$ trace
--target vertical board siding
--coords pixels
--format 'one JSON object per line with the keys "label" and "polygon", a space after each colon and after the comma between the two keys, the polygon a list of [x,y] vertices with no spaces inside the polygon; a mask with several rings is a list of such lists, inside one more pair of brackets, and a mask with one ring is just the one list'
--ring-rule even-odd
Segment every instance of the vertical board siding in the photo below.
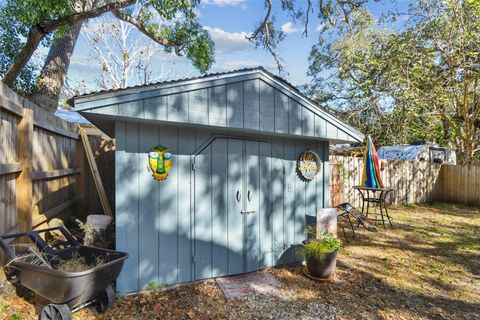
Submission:
{"label": "vertical board siding", "polygon": [[259,230],[260,237],[259,241],[260,247],[260,268],[270,267],[270,266],[274,265],[273,260],[273,214],[272,207],[273,209],[272,196],[272,149],[271,143],[259,142],[259,160],[260,162],[259,167],[261,178],[260,176],[259,195],[259,210],[258,215],[260,232]]}
{"label": "vertical board siding", "polygon": [[[117,249],[127,251],[130,255],[118,280],[118,287],[121,294],[143,289],[153,281],[163,284],[171,284],[250,271],[283,263],[295,262],[295,248],[305,237],[306,215],[312,215],[318,205],[323,206],[323,197],[327,192],[321,175],[311,182],[301,182],[296,173],[296,161],[300,153],[308,149],[314,150],[325,160],[326,143],[287,139],[274,139],[270,142],[262,142],[246,139],[212,138],[212,131],[161,125],[116,122],[117,140],[116,173]],[[155,181],[146,169],[148,149],[159,144],[169,147],[174,155],[172,168],[166,181]],[[241,214],[242,210],[255,211],[249,214]]]}
{"label": "vertical board siding", "polygon": [[[228,169],[228,156],[227,152],[228,147],[228,143],[226,139],[216,139],[211,146],[212,155],[211,162],[211,176],[210,180],[211,186],[211,191],[210,193],[212,206],[211,210],[212,232],[211,238],[212,244],[212,277],[228,275],[228,233],[225,231],[228,229],[227,212],[227,197],[226,188]],[[228,199],[231,201],[234,199]]]}
{"label": "vertical board siding", "polygon": [[244,86],[244,123],[243,127],[248,129],[259,130],[260,126],[260,113],[259,105],[260,101],[259,96],[259,89],[260,79],[252,80],[243,82]]}
{"label": "vertical board siding", "polygon": [[171,88],[166,89],[160,88],[143,92],[128,94],[115,98],[107,98],[85,102],[78,102],[78,106],[84,112],[90,112],[96,114],[103,114],[118,115],[133,118],[157,120],[214,126],[220,128],[237,128],[253,130],[269,133],[278,133],[320,138],[359,142],[360,138],[353,132],[341,125],[316,106],[297,96],[290,94],[293,92],[282,90],[276,83],[260,77],[245,79],[220,84],[215,82],[210,85],[180,86],[176,92]]}
{"label": "vertical board siding", "polygon": [[[315,217],[316,215],[317,202],[316,198],[318,193],[316,189],[316,183],[318,179],[314,179],[314,180],[306,182],[305,183],[305,202],[306,208],[305,215]],[[313,142],[308,142],[306,146],[306,149],[308,149],[318,153],[316,149],[316,144],[313,140]]]}
{"label": "vertical board siding", "polygon": [[297,156],[295,150],[295,141],[289,140],[284,142],[284,164],[285,168],[284,181],[284,237],[285,238],[284,243],[287,248],[295,243],[295,212],[296,208],[295,189],[296,174],[295,170],[296,166],[296,160]]}
{"label": "vertical board siding", "polygon": [[[138,219],[140,228],[139,233],[139,289],[147,288],[149,283],[154,282],[159,283],[159,276],[158,272],[159,266],[159,251],[151,249],[159,247],[157,216],[160,208],[158,198],[158,183],[152,178],[152,174],[146,168],[139,172],[139,192],[138,205],[139,215]],[[139,128],[139,164],[147,163],[148,159],[147,152],[153,147],[159,145],[158,127],[153,125],[141,125]]]}
{"label": "vertical board siding", "polygon": [[167,120],[167,96],[158,96],[160,97],[149,98],[144,100],[144,118],[146,119],[159,120]]}
{"label": "vertical board siding", "polygon": [[181,130],[178,137],[178,151],[176,167],[178,171],[178,188],[179,196],[177,197],[178,205],[178,227],[177,231],[178,245],[178,261],[177,265],[178,271],[178,282],[184,282],[193,280],[191,276],[192,271],[191,264],[191,258],[192,254],[190,242],[191,236],[191,229],[190,231],[191,221],[192,201],[191,197],[181,196],[181,194],[189,194],[191,183],[192,166],[191,157],[195,150],[195,130],[186,128]]}
{"label": "vertical board siding", "polygon": [[285,181],[284,177],[285,173],[284,161],[283,140],[277,139],[272,141],[272,163],[271,180],[272,224],[272,236],[273,264],[277,264],[285,247],[284,230],[284,211],[285,199],[284,195],[285,187]]}
{"label": "vertical board siding", "polygon": [[[212,147],[210,144],[199,154],[195,156],[194,199],[194,241],[195,273],[194,280],[202,279],[211,277],[212,273],[211,267],[212,257],[212,223],[211,216],[212,212],[211,193],[211,164],[212,160],[211,151]],[[197,143],[197,147],[202,145]]]}
{"label": "vertical board siding", "polygon": [[144,116],[144,100],[134,100],[136,101],[132,101],[118,104],[118,111],[120,116],[134,117],[143,118]]}
{"label": "vertical board siding", "polygon": [[[306,200],[306,186],[308,182],[303,181],[298,177],[298,173],[295,172],[296,176],[294,179],[295,196],[294,225],[294,242],[295,244],[299,243],[305,239],[304,235],[305,231]],[[306,150],[306,146],[304,141],[298,140],[295,144],[295,156],[294,163],[296,172],[296,161],[299,155]]]}
{"label": "vertical board siding", "polygon": [[315,115],[314,120],[314,135],[317,137],[326,137],[326,121],[319,116],[317,115]]}
{"label": "vertical board siding", "polygon": [[137,241],[138,237],[138,230],[134,224],[132,229],[131,227],[136,218],[136,212],[129,211],[129,205],[135,202],[130,198],[129,187],[136,178],[132,165],[135,162],[130,160],[127,151],[127,125],[123,122],[116,122],[116,139],[117,143],[116,148],[115,166],[117,170],[115,171],[116,199],[116,233],[116,246],[117,250],[126,251],[129,253],[129,257],[125,262],[122,271],[117,280],[117,287],[120,293],[126,293],[138,290],[137,271],[138,260],[136,254],[138,248],[132,248],[133,252],[128,251],[130,240]]}
{"label": "vertical board siding", "polygon": [[208,109],[209,105],[208,96],[208,89],[202,89],[200,90],[191,91],[187,94],[189,94],[189,120],[191,123],[208,125],[208,117],[209,113]]}
{"label": "vertical board siding", "polygon": [[302,125],[301,120],[302,122],[302,110],[301,106],[296,100],[290,99],[289,100],[289,133],[293,135],[301,135]]}
{"label": "vertical board siding", "polygon": [[338,136],[337,131],[337,127],[336,127],[330,123],[327,122],[326,129],[326,137],[329,139],[337,139]]}
{"label": "vertical board siding", "polygon": [[188,122],[188,93],[180,93],[176,94],[172,94],[167,97],[167,117],[168,121],[179,122]]}
{"label": "vertical board siding", "polygon": [[217,87],[212,87],[208,89],[209,96],[209,108],[208,117],[209,125],[225,127],[227,122],[226,99],[226,86],[215,86]]}
{"label": "vertical board siding", "polygon": [[239,214],[242,209],[242,203],[243,199],[242,190],[242,176],[244,168],[244,161],[242,151],[243,141],[230,139],[227,142],[228,165],[227,180],[227,205],[228,219],[227,224],[228,246],[228,274],[237,274],[243,272],[243,262],[244,242],[237,239],[244,239],[243,215]]}
{"label": "vertical board siding", "polygon": [[245,142],[245,159],[246,163],[245,166],[246,172],[244,176],[246,188],[244,194],[246,211],[251,213],[246,214],[245,237],[246,246],[245,250],[246,260],[246,264],[245,271],[248,272],[258,270],[260,266],[260,225],[259,221],[260,201],[260,172],[259,168],[260,164],[259,149],[259,142],[246,140]]}
{"label": "vertical board siding", "polygon": [[259,114],[260,114],[260,131],[275,132],[275,99],[274,101],[275,96],[275,92],[274,88],[262,81],[260,81],[260,105],[259,103],[260,110]]}
{"label": "vertical board siding", "polygon": [[289,133],[289,120],[288,97],[280,92],[279,90],[275,90],[275,95],[274,100],[275,104],[274,108],[274,115],[275,133]]}
{"label": "vertical board siding", "polygon": [[[158,198],[160,203],[159,212],[159,265],[160,283],[165,284],[176,283],[178,278],[177,257],[178,248],[177,237],[178,205],[179,190],[178,189],[178,157],[173,157],[172,162],[172,169],[168,174],[168,178],[163,181],[159,181],[160,193]],[[176,127],[164,126],[160,127],[159,141],[161,145],[169,147],[173,155],[178,155],[178,130]]]}
{"label": "vertical board siding", "polygon": [[229,84],[226,86],[227,104],[227,115],[226,113],[227,121],[227,127],[239,128],[243,128],[244,120],[244,90],[243,81],[238,83]]}
{"label": "vertical board siding", "polygon": [[302,135],[307,136],[314,136],[314,118],[315,116],[313,112],[305,108],[300,107],[302,111],[302,120],[301,129]]}

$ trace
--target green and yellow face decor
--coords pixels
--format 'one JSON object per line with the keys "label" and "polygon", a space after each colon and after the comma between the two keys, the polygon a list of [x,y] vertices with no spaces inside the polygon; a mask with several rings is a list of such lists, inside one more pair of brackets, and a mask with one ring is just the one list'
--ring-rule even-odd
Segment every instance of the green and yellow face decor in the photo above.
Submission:
{"label": "green and yellow face decor", "polygon": [[162,181],[167,179],[168,173],[171,169],[172,165],[172,158],[173,156],[169,148],[165,147],[159,144],[158,146],[151,148],[148,154],[148,169],[151,171],[154,178],[156,180]]}

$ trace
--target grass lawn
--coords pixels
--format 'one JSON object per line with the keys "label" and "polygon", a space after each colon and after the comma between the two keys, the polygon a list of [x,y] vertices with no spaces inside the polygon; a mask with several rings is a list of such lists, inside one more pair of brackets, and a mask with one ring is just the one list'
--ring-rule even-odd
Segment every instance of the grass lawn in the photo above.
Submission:
{"label": "grass lawn", "polygon": [[[318,283],[303,276],[301,267],[282,267],[268,270],[285,285],[267,294],[259,294],[246,298],[226,299],[213,280],[196,283],[158,292],[122,298],[104,315],[99,315],[90,309],[81,310],[74,315],[75,319],[293,319],[480,319],[480,210],[447,204],[431,204],[433,205],[391,207],[391,214],[395,222],[394,229],[380,227],[378,232],[359,230],[357,239],[345,246],[339,256],[337,275],[341,282],[333,284]],[[3,294],[0,298],[0,314],[7,319],[33,319],[33,305],[23,299]]]}

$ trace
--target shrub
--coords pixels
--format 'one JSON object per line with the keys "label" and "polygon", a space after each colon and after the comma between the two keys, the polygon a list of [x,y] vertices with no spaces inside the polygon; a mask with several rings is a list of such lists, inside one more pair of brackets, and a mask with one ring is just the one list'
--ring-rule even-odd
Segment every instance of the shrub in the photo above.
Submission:
{"label": "shrub", "polygon": [[303,250],[306,259],[312,258],[317,259],[321,261],[323,260],[326,253],[330,253],[335,251],[339,249],[343,244],[341,240],[335,238],[326,231],[322,236],[317,239],[310,240],[304,245]]}

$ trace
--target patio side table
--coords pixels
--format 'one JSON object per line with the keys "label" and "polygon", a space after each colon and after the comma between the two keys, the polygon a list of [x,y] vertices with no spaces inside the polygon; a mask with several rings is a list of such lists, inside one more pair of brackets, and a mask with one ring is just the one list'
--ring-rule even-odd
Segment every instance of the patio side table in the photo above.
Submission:
{"label": "patio side table", "polygon": [[[357,189],[360,194],[362,199],[362,211],[370,220],[382,222],[384,229],[385,227],[385,221],[386,219],[392,228],[392,220],[389,215],[386,202],[386,198],[389,193],[394,191],[394,189],[388,188],[371,188],[360,186],[354,186],[353,189]],[[379,208],[379,212],[375,210],[374,212],[369,210],[375,206]],[[376,216],[374,218],[370,218],[368,214]],[[364,210],[366,205],[366,211]]]}

